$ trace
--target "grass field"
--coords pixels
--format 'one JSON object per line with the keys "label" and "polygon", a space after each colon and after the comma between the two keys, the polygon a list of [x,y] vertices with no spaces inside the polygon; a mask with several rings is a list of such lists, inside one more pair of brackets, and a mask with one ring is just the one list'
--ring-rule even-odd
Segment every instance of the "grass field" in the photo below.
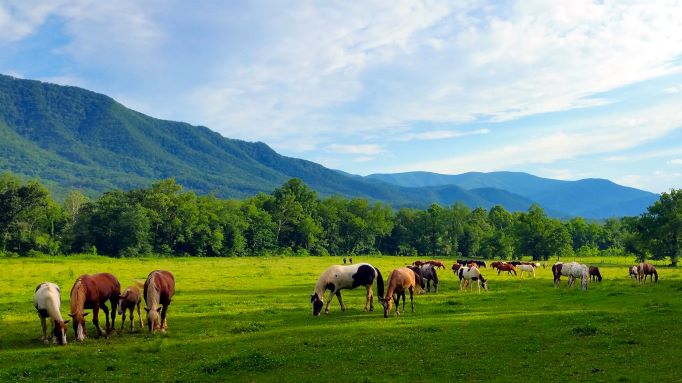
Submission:
{"label": "grass field", "polygon": [[[440,292],[415,296],[416,314],[408,312],[399,317],[383,318],[380,304],[371,314],[362,312],[364,289],[343,292],[348,311],[342,313],[335,301],[328,316],[312,317],[309,299],[320,272],[340,259],[327,257],[285,258],[213,258],[146,259],[70,258],[25,259],[0,259],[0,381],[109,382],[178,381],[275,382],[488,381],[681,381],[682,371],[679,362],[682,333],[682,271],[659,266],[660,280],[657,285],[638,286],[627,278],[627,265],[618,259],[598,259],[605,279],[601,284],[591,283],[588,292],[552,285],[551,270],[539,268],[536,279],[499,276],[483,268],[483,274],[491,280],[489,293],[461,292],[450,269],[440,273]],[[169,333],[150,336],[143,332],[120,331],[109,338],[96,339],[94,326],[88,322],[89,339],[76,344],[70,325],[68,346],[43,346],[39,320],[32,303],[34,286],[49,279],[62,287],[62,314],[68,313],[70,287],[79,274],[109,271],[118,277],[123,289],[156,268],[175,272],[177,293],[169,310]],[[370,261],[387,277],[391,269],[405,265],[408,259],[392,257],[355,258],[355,262]]]}

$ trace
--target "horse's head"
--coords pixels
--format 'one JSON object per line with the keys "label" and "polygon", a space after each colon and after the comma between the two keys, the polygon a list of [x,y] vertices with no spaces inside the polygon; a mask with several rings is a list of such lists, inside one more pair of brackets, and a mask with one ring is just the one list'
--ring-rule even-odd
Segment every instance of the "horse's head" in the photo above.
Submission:
{"label": "horse's head", "polygon": [[124,311],[124,308],[125,304],[128,294],[128,290],[125,290],[119,297],[118,302],[118,306],[117,311],[119,315],[122,315]]}
{"label": "horse's head", "polygon": [[384,318],[388,318],[388,316],[392,308],[393,300],[393,299],[389,297],[390,298],[382,299],[381,302],[382,303],[384,310]]}
{"label": "horse's head", "polygon": [[53,334],[55,338],[60,345],[66,345],[67,343],[67,339],[66,335],[67,329],[66,324],[70,321],[55,320],[54,323],[53,330]]}
{"label": "horse's head", "polygon": [[481,284],[484,290],[487,291],[488,291],[488,280],[486,280],[481,274],[480,278]]}
{"label": "horse's head", "polygon": [[161,329],[160,310],[161,312],[162,307],[158,307],[157,309],[150,309],[145,306],[145,310],[147,313],[147,325],[149,329],[149,334],[153,334],[156,329]]}
{"label": "horse's head", "polygon": [[314,316],[319,316],[321,311],[324,304],[322,297],[321,297],[316,293],[314,293],[311,297],[312,308],[312,312]]}
{"label": "horse's head", "polygon": [[75,336],[77,341],[81,341],[85,339],[87,332],[86,333],[85,317],[90,313],[84,313],[81,310],[80,312],[67,314],[72,318],[73,322],[72,323]]}

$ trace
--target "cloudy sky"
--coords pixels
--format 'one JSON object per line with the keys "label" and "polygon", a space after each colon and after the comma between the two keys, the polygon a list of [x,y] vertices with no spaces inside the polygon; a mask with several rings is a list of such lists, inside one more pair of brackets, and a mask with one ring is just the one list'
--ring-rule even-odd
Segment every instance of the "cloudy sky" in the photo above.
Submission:
{"label": "cloudy sky", "polygon": [[682,1],[450,1],[243,1],[116,1],[82,0],[62,1],[0,0],[0,73],[82,87],[110,95],[127,106],[155,117],[204,125],[230,138],[265,142],[279,152],[357,174],[421,170],[452,174],[473,171],[513,170],[559,179],[607,178],[619,183],[656,192],[682,187]]}

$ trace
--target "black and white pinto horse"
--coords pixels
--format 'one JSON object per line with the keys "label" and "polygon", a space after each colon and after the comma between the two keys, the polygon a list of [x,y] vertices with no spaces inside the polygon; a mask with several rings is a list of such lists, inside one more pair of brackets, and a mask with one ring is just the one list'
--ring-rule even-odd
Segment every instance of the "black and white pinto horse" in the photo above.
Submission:
{"label": "black and white pinto horse", "polygon": [[311,297],[311,301],[313,310],[313,315],[318,316],[324,305],[324,294],[326,290],[331,290],[325,307],[325,314],[329,314],[329,306],[335,294],[343,312],[346,308],[339,290],[346,289],[354,289],[360,286],[364,286],[367,290],[365,311],[373,311],[374,307],[372,287],[376,280],[377,286],[377,292],[379,297],[384,297],[384,283],[383,278],[379,270],[370,264],[366,263],[360,263],[352,265],[338,265],[330,266],[319,278],[315,287],[314,292]]}

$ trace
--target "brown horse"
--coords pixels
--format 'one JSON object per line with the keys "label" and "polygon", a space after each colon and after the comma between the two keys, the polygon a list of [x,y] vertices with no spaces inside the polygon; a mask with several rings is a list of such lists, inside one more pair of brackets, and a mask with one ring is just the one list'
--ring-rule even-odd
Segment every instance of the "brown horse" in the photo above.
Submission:
{"label": "brown horse", "polygon": [[459,263],[454,263],[451,268],[455,274],[456,276],[458,272],[458,270],[462,267],[464,266]]}
{"label": "brown horse", "polygon": [[419,292],[424,289],[424,282],[419,272],[408,268],[400,268],[392,271],[389,275],[387,283],[388,287],[387,288],[386,294],[381,301],[384,308],[384,317],[387,318],[392,308],[393,303],[395,302],[396,308],[395,314],[400,316],[399,309],[399,302],[401,295],[403,299],[403,312],[405,308],[405,290],[409,291],[410,295],[412,312],[414,312],[413,294],[415,289]]}
{"label": "brown horse", "polygon": [[644,262],[637,265],[637,275],[639,283],[646,283],[646,277],[649,276],[650,282],[655,281],[657,284],[658,278],[658,273],[656,269],[653,265],[649,263]]}
{"label": "brown horse", "polygon": [[137,308],[137,310],[140,328],[144,327],[140,311],[141,295],[139,288],[135,286],[129,286],[120,296],[118,306],[118,313],[122,316],[121,321],[121,331],[125,325],[126,315],[126,311],[129,311],[130,315],[130,330],[134,331],[134,309]]}
{"label": "brown horse", "polygon": [[446,268],[442,261],[435,260],[431,260],[426,262],[426,263],[430,264],[435,267],[439,267],[443,269],[445,269]]}
{"label": "brown horse", "polygon": [[497,266],[499,276],[502,271],[507,271],[508,275],[509,275],[513,272],[516,277],[517,275],[516,266],[510,263],[504,263],[502,264]]}
{"label": "brown horse", "polygon": [[491,267],[493,270],[499,268],[499,266],[503,265],[505,263],[500,261],[496,261],[491,263]]}
{"label": "brown horse", "polygon": [[[77,279],[72,288],[70,293],[71,301],[71,313],[69,314],[73,319],[73,324],[74,332],[78,341],[82,341],[86,337],[85,316],[84,309],[92,309],[93,315],[92,321],[96,328],[99,336],[106,335],[110,332],[115,332],[115,325],[116,309],[120,292],[120,284],[116,277],[108,273],[101,273],[92,275],[82,275]],[[104,311],[106,322],[106,327],[104,331],[100,328],[98,317],[100,308]],[[111,303],[111,325],[109,319],[109,309],[105,304],[107,300]]]}
{"label": "brown horse", "polygon": [[602,280],[602,276],[598,267],[594,266],[589,266],[589,272],[590,280],[595,280],[599,282],[603,281]]}
{"label": "brown horse", "polygon": [[168,308],[175,291],[175,283],[174,276],[171,272],[163,270],[155,270],[149,274],[144,285],[144,293],[146,305],[145,309],[147,313],[147,323],[149,327],[149,332],[152,333],[158,329],[165,333],[167,329],[167,325],[166,316]]}
{"label": "brown horse", "polygon": [[422,260],[418,260],[416,261],[415,261],[411,264],[414,266],[420,267],[425,264],[429,262],[420,261]]}

